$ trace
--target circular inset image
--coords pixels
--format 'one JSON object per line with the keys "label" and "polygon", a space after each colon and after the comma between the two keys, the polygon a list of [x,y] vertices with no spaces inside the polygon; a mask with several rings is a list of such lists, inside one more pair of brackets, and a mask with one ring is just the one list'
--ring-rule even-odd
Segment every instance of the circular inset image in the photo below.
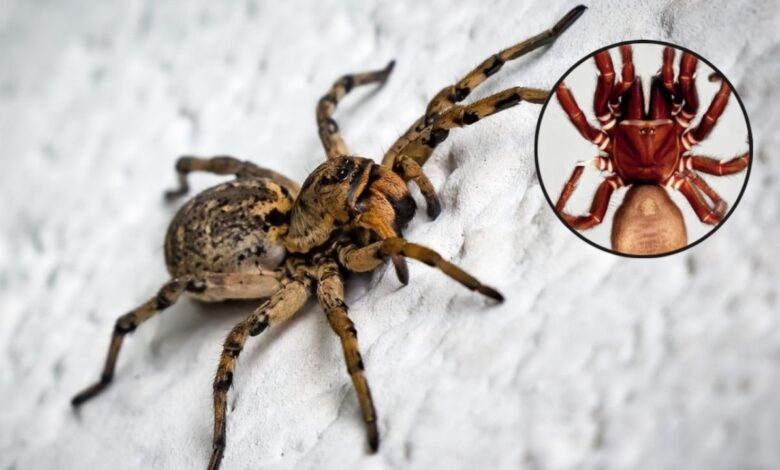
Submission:
{"label": "circular inset image", "polygon": [[752,136],[744,106],[727,78],[706,60],[690,50],[671,44],[654,41],[630,41],[606,47],[580,60],[559,80],[543,108],[536,132],[536,166],[545,195],[558,216],[572,231],[591,244],[616,254],[639,257],[668,255],[694,245],[713,233],[728,217],[737,205],[747,183],[752,157]]}

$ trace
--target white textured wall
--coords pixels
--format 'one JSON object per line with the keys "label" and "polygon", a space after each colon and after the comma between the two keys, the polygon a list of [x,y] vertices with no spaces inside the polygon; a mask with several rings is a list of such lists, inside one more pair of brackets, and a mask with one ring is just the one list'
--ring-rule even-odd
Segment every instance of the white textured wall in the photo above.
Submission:
{"label": "white textured wall", "polygon": [[[686,253],[659,260],[620,259],[586,245],[561,225],[548,206],[534,174],[532,141],[538,108],[525,104],[453,135],[426,165],[445,208],[434,224],[420,214],[406,235],[433,247],[507,294],[507,303],[495,307],[420,263],[411,263],[412,284],[402,290],[390,269],[354,283],[349,297],[380,419],[381,453],[367,455],[363,425],[337,340],[313,303],[288,325],[251,340],[241,359],[231,395],[225,468],[512,469],[771,469],[780,467],[780,329],[778,325],[780,122],[778,5],[774,2],[646,1],[597,2],[555,46],[505,67],[478,95],[513,85],[548,86],[577,59],[600,46],[623,39],[656,38],[685,44],[715,62],[740,91],[752,120],[756,147],[753,174],[740,208],[717,234]],[[115,317],[152,295],[165,278],[161,239],[175,208],[162,203],[161,192],[174,183],[173,162],[180,153],[233,153],[301,179],[323,158],[314,126],[314,103],[337,75],[399,61],[391,80],[380,92],[357,91],[337,113],[352,150],[376,158],[423,108],[427,98],[490,53],[548,27],[574,3],[508,0],[485,2],[296,2],[58,1],[0,0],[0,229],[0,469],[65,468],[204,468],[210,453],[212,380],[223,336],[253,305],[204,306],[185,300],[143,326],[126,343],[112,387],[75,415],[68,402],[73,393],[97,378]],[[196,189],[219,180],[198,175]]]}

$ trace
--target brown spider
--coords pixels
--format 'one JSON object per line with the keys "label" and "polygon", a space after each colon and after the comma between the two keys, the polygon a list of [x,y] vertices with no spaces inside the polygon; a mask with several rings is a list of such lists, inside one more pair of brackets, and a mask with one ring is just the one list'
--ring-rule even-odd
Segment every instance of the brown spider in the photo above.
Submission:
{"label": "brown spider", "polygon": [[293,316],[311,295],[315,295],[335,333],[339,336],[367,430],[368,443],[373,452],[379,445],[377,419],[357,342],[357,333],[344,302],[344,276],[350,272],[372,272],[390,256],[402,283],[408,283],[405,256],[437,268],[466,287],[498,301],[504,300],[498,291],[483,284],[430,249],[404,240],[401,232],[417,210],[406,183],[411,180],[417,184],[426,201],[428,215],[433,219],[441,212],[437,195],[421,167],[452,128],[468,125],[525,101],[540,104],[549,96],[549,91],[519,87],[511,88],[468,105],[457,105],[475,88],[509,61],[555,40],[586,9],[580,6],[567,13],[553,28],[490,57],[454,85],[446,87],[433,97],[425,112],[385,155],[381,166],[363,157],[351,156],[332,117],[338,102],[355,86],[384,82],[392,72],[393,62],[382,70],[342,76],[318,102],[316,114],[319,131],[328,159],[309,175],[301,187],[280,174],[228,156],[210,158],[182,157],[176,163],[180,187],[165,194],[170,200],[188,192],[187,174],[197,170],[223,175],[235,175],[236,179],[201,192],[179,210],[168,229],[165,242],[166,264],[171,276],[155,296],[117,320],[100,380],[74,397],[71,403],[76,407],[103,391],[111,381],[123,338],[156,313],[175,303],[185,293],[198,300],[263,299],[259,306],[227,334],[213,386],[214,408],[213,453],[208,467],[215,470],[221,464],[226,440],[226,401],[237,360],[249,336],[255,336]]}
{"label": "brown spider", "polygon": [[722,221],[728,205],[695,171],[720,176],[742,172],[749,164],[749,152],[726,161],[693,153],[694,146],[708,136],[727,105],[731,92],[729,84],[716,73],[709,77],[711,81],[721,80],[720,88],[697,126],[688,128],[699,107],[695,78],[698,58],[686,50],[682,55],[676,81],[673,68],[675,49],[664,47],[661,72],[652,77],[649,106],[646,112],[641,79],[635,76],[631,45],[621,45],[620,50],[622,61],[621,79],[616,84],[612,60],[608,50],[599,51],[593,58],[599,72],[593,103],[594,112],[601,126],[595,127],[589,123],[567,86],[562,81],[555,89],[556,98],[580,134],[602,151],[590,163],[607,174],[595,193],[589,213],[577,216],[566,213],[565,207],[587,163],[578,164],[565,184],[555,207],[556,211],[569,226],[578,230],[588,229],[603,221],[613,192],[623,186],[630,187],[625,197],[625,207],[618,208],[612,230],[612,246],[618,251],[636,254],[658,254],[684,247],[686,243],[685,228],[680,211],[662,187],[678,189],[691,205],[701,222],[714,225]]}

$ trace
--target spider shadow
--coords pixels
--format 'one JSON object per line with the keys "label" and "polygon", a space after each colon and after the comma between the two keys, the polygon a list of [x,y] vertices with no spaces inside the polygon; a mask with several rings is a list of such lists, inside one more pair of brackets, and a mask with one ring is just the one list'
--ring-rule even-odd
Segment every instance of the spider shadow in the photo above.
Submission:
{"label": "spider shadow", "polygon": [[[175,369],[184,361],[191,361],[196,351],[204,341],[214,342],[220,346],[232,328],[249,315],[262,303],[262,299],[252,300],[230,300],[218,302],[204,302],[184,297],[172,307],[149,320],[139,331],[148,330],[147,335],[148,346],[145,352],[136,354],[147,358],[147,364],[163,370]],[[303,315],[321,315],[322,319],[317,320],[323,334],[319,334],[303,349],[311,349],[319,356],[331,347],[339,348],[338,339],[324,318],[324,314],[317,303],[316,299],[312,296],[294,316],[279,326],[270,328],[255,338],[248,338],[244,353],[248,361],[254,361],[278,340],[290,328],[295,326]],[[358,275],[352,274],[345,281],[348,301],[357,302],[369,291],[372,280],[371,273]],[[132,362],[144,360],[141,358],[133,358]],[[127,351],[127,356],[133,356],[132,351]],[[331,344],[335,337],[335,343]]]}
{"label": "spider shadow", "polygon": [[232,327],[250,314],[260,304],[262,300],[234,300],[210,303],[184,298],[168,311],[161,313],[162,317],[150,339],[149,353],[159,367],[166,367],[168,363],[175,363],[181,360],[189,360],[191,356],[181,357],[180,354],[189,354],[197,347],[196,342],[209,341],[222,342]]}
{"label": "spider shadow", "polygon": [[[320,312],[322,311],[316,301],[310,298],[293,317],[284,322],[278,326],[269,328],[256,337],[248,339],[244,349],[244,355],[247,359],[247,362],[253,363],[278,341],[280,337],[285,336],[288,329],[293,328],[302,321],[302,317]],[[301,345],[303,350],[308,349],[305,345]]]}

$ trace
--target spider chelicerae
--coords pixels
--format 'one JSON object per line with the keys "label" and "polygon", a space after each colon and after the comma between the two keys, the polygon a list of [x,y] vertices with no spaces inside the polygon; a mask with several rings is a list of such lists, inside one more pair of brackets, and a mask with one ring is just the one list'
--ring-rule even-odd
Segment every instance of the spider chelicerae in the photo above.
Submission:
{"label": "spider chelicerae", "polygon": [[417,210],[406,183],[413,180],[425,199],[428,217],[435,219],[442,209],[433,187],[421,168],[438,145],[447,138],[450,129],[466,126],[525,101],[540,104],[550,95],[547,90],[513,87],[467,105],[458,104],[505,63],[553,41],[584,12],[585,6],[578,6],[565,15],[553,28],[491,56],[455,84],[443,88],[429,103],[425,113],[391,146],[380,165],[367,158],[351,156],[332,117],[340,100],[355,87],[387,80],[394,66],[392,61],[382,70],[342,76],[319,101],[316,110],[317,125],[327,158],[301,185],[275,172],[229,156],[206,158],[183,156],[176,163],[180,187],[165,194],[171,200],[188,193],[188,174],[197,171],[236,176],[233,180],[205,190],[186,203],[175,216],[165,238],[165,261],[171,277],[151,299],[117,319],[100,380],[73,397],[72,404],[77,407],[104,390],[113,379],[115,365],[124,337],[154,315],[175,303],[184,293],[198,300],[261,299],[260,306],[232,329],[225,340],[213,386],[214,408],[213,450],[208,469],[218,469],[222,460],[226,439],[226,403],[238,357],[247,339],[292,317],[313,294],[317,299],[341,344],[367,430],[368,443],[373,452],[380,446],[377,419],[358,346],[356,330],[344,301],[344,276],[350,272],[370,272],[391,258],[400,282],[409,282],[405,258],[416,259],[437,268],[461,284],[496,301],[504,300],[501,294],[425,247],[402,239],[402,231]]}

